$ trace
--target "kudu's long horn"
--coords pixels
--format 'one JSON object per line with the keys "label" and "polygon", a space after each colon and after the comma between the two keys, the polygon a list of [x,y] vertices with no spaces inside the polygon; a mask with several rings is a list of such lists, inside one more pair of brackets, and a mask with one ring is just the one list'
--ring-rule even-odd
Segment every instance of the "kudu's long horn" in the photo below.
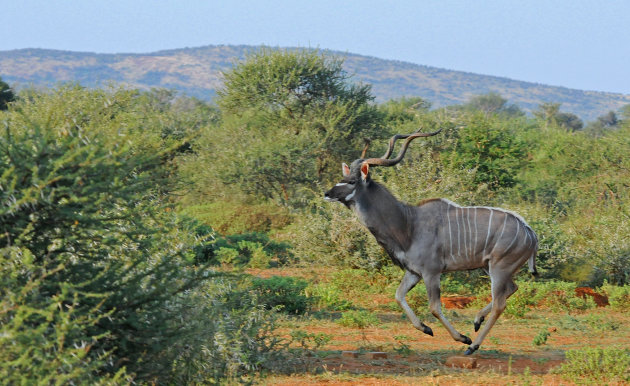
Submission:
{"label": "kudu's long horn", "polygon": [[[416,132],[412,134],[407,134],[403,135],[399,134],[394,135],[390,140],[388,149],[382,158],[372,158],[362,161],[370,165],[379,166],[391,166],[395,165],[400,162],[403,158],[405,154],[410,142],[414,139],[420,137],[426,137],[433,136],[441,132],[442,129],[437,130],[437,131],[429,133],[422,133]],[[400,152],[396,158],[392,159],[387,159],[391,154],[393,150],[394,144],[397,139],[404,139],[406,138],[405,142],[404,142]]]}

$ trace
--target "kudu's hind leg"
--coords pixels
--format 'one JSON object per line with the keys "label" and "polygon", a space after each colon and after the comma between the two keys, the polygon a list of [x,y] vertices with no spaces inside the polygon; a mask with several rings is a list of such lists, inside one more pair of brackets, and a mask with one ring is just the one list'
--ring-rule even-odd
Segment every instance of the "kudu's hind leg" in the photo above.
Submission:
{"label": "kudu's hind leg", "polygon": [[[490,312],[492,308],[492,301],[478,312],[474,320],[474,327],[476,333],[485,319],[485,318]],[[507,291],[508,295],[507,295],[506,299],[514,293],[517,289],[516,285],[511,279],[507,284],[509,287]]]}
{"label": "kudu's hind leg", "polygon": [[472,342],[470,338],[458,332],[450,323],[446,317],[442,314],[442,306],[440,296],[440,274],[429,274],[423,273],[423,277],[427,291],[430,312],[442,323],[454,340],[467,344],[471,344]]}
{"label": "kudu's hind leg", "polygon": [[[490,311],[492,307],[492,302],[488,304],[478,312],[474,319],[474,329],[476,333],[479,329],[481,325]],[[484,267],[483,269],[488,276],[489,274],[488,267]]]}
{"label": "kudu's hind leg", "polygon": [[498,318],[505,309],[507,298],[513,294],[518,288],[510,275],[503,275],[505,276],[492,277],[492,302],[479,313],[480,314],[490,306],[489,317],[485,325],[465,353],[465,355],[470,355],[476,351],[495,323]]}
{"label": "kudu's hind leg", "polygon": [[406,271],[404,276],[396,292],[396,300],[412,323],[415,328],[422,331],[426,334],[433,336],[432,329],[421,322],[407,303],[405,298],[407,293],[419,282],[421,278],[420,276],[409,271]]}
{"label": "kudu's hind leg", "polygon": [[479,311],[475,317],[474,322],[474,329],[476,333],[485,319],[485,318],[489,313],[491,310],[492,306],[492,302],[491,302]]}

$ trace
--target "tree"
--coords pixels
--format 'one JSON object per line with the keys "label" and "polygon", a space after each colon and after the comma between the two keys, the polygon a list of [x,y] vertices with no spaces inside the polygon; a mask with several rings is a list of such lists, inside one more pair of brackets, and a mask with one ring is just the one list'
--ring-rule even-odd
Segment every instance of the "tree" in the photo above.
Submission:
{"label": "tree", "polygon": [[223,119],[221,129],[213,134],[214,152],[217,156],[217,173],[224,183],[228,183],[246,193],[287,202],[304,199],[319,181],[330,179],[332,169],[336,172],[340,161],[357,158],[366,140],[387,136],[386,132],[379,132],[379,114],[371,102],[370,86],[350,84],[350,77],[343,69],[341,59],[324,55],[312,50],[274,50],[264,49],[253,54],[224,75],[226,84],[218,93],[218,103]]}
{"label": "tree", "polygon": [[538,110],[534,112],[535,116],[544,122],[544,127],[547,128],[555,126],[563,128],[570,131],[576,131],[582,129],[584,125],[581,119],[576,115],[572,113],[560,112],[560,103],[545,102],[545,103],[540,104]]}
{"label": "tree", "polygon": [[609,128],[616,127],[619,123],[620,122],[615,112],[613,111],[609,111],[609,112],[605,114],[598,117],[597,120],[604,128]]}
{"label": "tree", "polygon": [[589,123],[586,128],[587,132],[594,136],[600,136],[604,134],[608,130],[617,128],[621,122],[614,111],[610,111],[603,115],[599,116],[596,120]]}
{"label": "tree", "polygon": [[487,115],[490,114],[504,114],[510,116],[520,116],[525,115],[516,104],[508,105],[507,100],[497,93],[491,92],[486,94],[478,95],[471,97],[469,101],[465,106],[466,108],[483,112]]}
{"label": "tree", "polygon": [[9,102],[13,102],[15,99],[15,95],[13,91],[8,84],[3,81],[1,77],[0,78],[0,110],[5,110],[8,108],[8,104]]}
{"label": "tree", "polygon": [[377,106],[384,115],[384,121],[385,125],[390,126],[399,127],[417,120],[419,116],[424,115],[428,112],[431,106],[430,102],[420,97],[405,97],[395,100],[390,100]]}
{"label": "tree", "polygon": [[523,143],[519,141],[512,131],[504,127],[505,122],[498,117],[489,117],[479,112],[465,119],[468,119],[456,133],[457,139],[448,158],[454,166],[469,170],[476,170],[474,184],[485,184],[492,190],[511,187],[516,184],[518,170],[522,167],[525,152]]}
{"label": "tree", "polygon": [[561,112],[556,115],[555,120],[559,126],[567,130],[572,131],[577,131],[582,129],[584,125],[582,120],[576,115],[572,113]]}
{"label": "tree", "polygon": [[561,104],[559,103],[548,102],[544,102],[538,106],[538,110],[534,111],[534,115],[538,118],[544,122],[545,128],[547,128],[550,126],[557,125],[556,117],[559,111]]}

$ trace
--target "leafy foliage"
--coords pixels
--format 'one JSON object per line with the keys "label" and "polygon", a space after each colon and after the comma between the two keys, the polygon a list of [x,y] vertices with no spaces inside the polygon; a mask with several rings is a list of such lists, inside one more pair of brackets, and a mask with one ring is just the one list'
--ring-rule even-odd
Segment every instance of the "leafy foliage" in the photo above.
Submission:
{"label": "leafy foliage", "polygon": [[609,301],[612,308],[618,310],[625,310],[629,309],[630,305],[630,285],[619,286],[615,286],[608,283],[604,282],[602,289],[607,296]]}
{"label": "leafy foliage", "polygon": [[479,114],[474,114],[457,133],[457,141],[450,156],[450,160],[456,167],[476,170],[475,183],[488,185],[491,189],[508,188],[516,184],[517,171],[522,167],[525,153],[523,145],[511,131],[503,126],[503,122],[494,117],[485,117]]}
{"label": "leafy foliage", "polygon": [[356,153],[357,146],[366,140],[379,135],[377,128],[378,116],[376,109],[368,103],[372,100],[369,86],[349,84],[349,77],[342,68],[342,60],[324,56],[314,51],[300,50],[294,51],[260,50],[225,74],[224,88],[218,91],[218,104],[222,111],[223,123],[216,134],[221,138],[231,138],[230,152],[217,148],[215,153],[219,159],[217,174],[223,183],[232,185],[242,192],[298,205],[299,201],[313,195],[307,191],[315,188],[318,181],[327,180],[329,168],[343,157]]}
{"label": "leafy foliage", "polygon": [[2,80],[1,76],[0,78],[0,110],[6,110],[8,107],[8,103],[13,102],[15,99],[15,94],[8,84]]}
{"label": "leafy foliage", "polygon": [[282,311],[291,314],[302,314],[309,310],[311,301],[304,293],[305,288],[309,285],[306,281],[289,277],[274,276],[268,279],[254,278],[252,282],[252,289],[259,297],[262,304],[269,308],[274,308],[278,307]]}
{"label": "leafy foliage", "polygon": [[612,347],[610,348],[586,348],[578,350],[571,350],[567,352],[567,362],[560,367],[559,372],[564,375],[567,379],[577,383],[588,382],[603,383],[622,382],[630,380],[630,351]]}
{"label": "leafy foliage", "polygon": [[[71,85],[46,92],[26,90],[0,114],[0,338],[0,375],[10,383],[48,383],[166,383],[251,382],[250,377],[281,358],[287,343],[274,335],[275,310],[304,315],[311,307],[344,312],[340,323],[361,328],[379,323],[375,315],[355,310],[365,305],[365,294],[393,293],[402,273],[346,207],[322,202],[321,192],[339,178],[339,163],[384,150],[390,134],[443,128],[442,135],[412,144],[403,162],[392,168],[376,168],[372,176],[403,201],[413,204],[427,198],[445,197],[464,205],[502,206],[522,214],[540,237],[538,263],[544,282],[517,279],[520,289],[509,299],[506,314],[520,319],[535,305],[571,313],[595,308],[594,302],[574,295],[578,283],[601,287],[614,309],[628,309],[629,174],[630,114],[606,115],[583,131],[566,125],[558,103],[542,104],[536,118],[524,117],[497,94],[474,97],[467,105],[430,111],[430,102],[417,97],[373,104],[369,86],[351,84],[340,59],[311,51],[263,51],[253,54],[227,74],[217,107],[164,90],[88,90]],[[288,277],[252,278],[228,272],[282,265],[335,266],[333,278],[312,283]],[[442,280],[444,294],[478,294],[478,303],[486,303],[489,288],[483,271],[448,274]],[[573,317],[566,323],[595,331],[615,330],[620,324],[585,316]],[[407,299],[414,309],[426,310],[426,292],[421,285]],[[319,347],[327,337],[296,334],[293,343]],[[536,341],[543,345],[547,335],[541,334]]]}
{"label": "leafy foliage", "polygon": [[[156,124],[146,126],[142,116],[134,115],[139,106],[147,107],[135,92],[87,91],[77,87],[67,87],[48,94],[31,94],[15,105],[15,109],[3,116],[4,131],[0,140],[0,269],[2,274],[0,326],[0,374],[9,382],[117,382],[126,380],[159,382],[178,375],[180,368],[174,365],[184,352],[191,359],[208,352],[208,343],[220,334],[229,340],[243,333],[243,328],[227,329],[213,323],[201,323],[202,315],[191,313],[191,308],[206,309],[217,300],[210,297],[196,306],[195,300],[203,299],[195,289],[217,275],[189,264],[189,257],[197,242],[192,231],[176,217],[166,196],[177,188],[169,162],[181,141],[164,133],[164,128]],[[245,337],[255,336],[264,329],[263,314],[246,304],[238,311],[245,316],[236,319],[251,326]],[[195,375],[209,379],[217,374],[201,371]],[[222,318],[232,318],[231,310],[224,308]],[[225,346],[226,356],[239,351]],[[257,359],[244,367],[255,367],[261,362]]]}
{"label": "leafy foliage", "polygon": [[516,104],[508,104],[508,101],[496,92],[489,92],[491,93],[473,96],[466,105],[463,106],[470,110],[482,112],[487,115],[492,114],[501,114],[509,116],[522,116],[524,114]]}
{"label": "leafy foliage", "polygon": [[346,327],[353,327],[363,329],[372,326],[379,325],[380,323],[379,319],[372,313],[368,311],[364,310],[350,310],[342,313],[341,317],[338,321],[339,324]]}

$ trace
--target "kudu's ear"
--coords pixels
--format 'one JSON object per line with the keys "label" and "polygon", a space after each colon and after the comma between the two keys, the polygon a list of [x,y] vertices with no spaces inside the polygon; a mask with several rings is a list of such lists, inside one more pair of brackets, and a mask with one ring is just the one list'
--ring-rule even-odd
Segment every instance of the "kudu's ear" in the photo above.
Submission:
{"label": "kudu's ear", "polygon": [[361,164],[361,177],[364,182],[367,179],[369,171],[369,164],[364,162],[364,163]]}
{"label": "kudu's ear", "polygon": [[350,169],[348,165],[344,163],[342,163],[342,172],[344,177],[348,177],[350,174]]}

